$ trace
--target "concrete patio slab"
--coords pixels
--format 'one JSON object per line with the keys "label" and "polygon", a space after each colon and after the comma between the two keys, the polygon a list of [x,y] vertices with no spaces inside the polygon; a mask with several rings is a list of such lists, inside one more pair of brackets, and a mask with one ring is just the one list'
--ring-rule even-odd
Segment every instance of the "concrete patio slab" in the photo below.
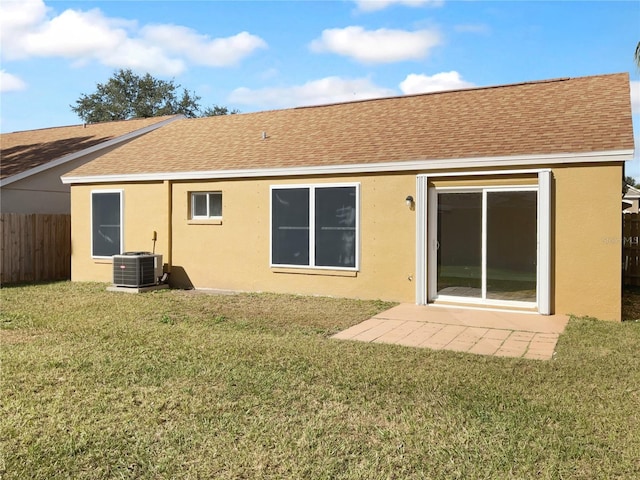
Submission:
{"label": "concrete patio slab", "polygon": [[426,341],[432,336],[440,331],[445,325],[431,324],[423,322],[414,322],[415,330],[396,343],[401,345],[417,347]]}
{"label": "concrete patio slab", "polygon": [[351,339],[355,337],[361,333],[365,332],[375,327],[384,322],[384,319],[379,319],[374,317],[374,318],[365,321],[339,333],[333,336],[334,338],[343,339]]}
{"label": "concrete patio slab", "polygon": [[333,338],[347,340],[394,344],[438,350],[442,349],[476,354],[544,360],[552,358],[559,337],[568,323],[568,316],[556,315],[545,316],[534,313],[517,311],[473,309],[445,306],[401,304],[336,334]]}

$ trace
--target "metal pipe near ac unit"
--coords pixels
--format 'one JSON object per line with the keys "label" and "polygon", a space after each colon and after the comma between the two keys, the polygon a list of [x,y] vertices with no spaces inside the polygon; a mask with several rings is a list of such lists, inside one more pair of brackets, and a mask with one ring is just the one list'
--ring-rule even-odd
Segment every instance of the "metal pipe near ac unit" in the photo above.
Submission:
{"label": "metal pipe near ac unit", "polygon": [[172,266],[172,227],[173,219],[172,221],[173,189],[173,182],[170,180],[165,180],[164,183],[166,188],[167,204],[167,224],[166,228],[167,234],[167,250],[166,254],[167,264],[167,273],[170,274]]}

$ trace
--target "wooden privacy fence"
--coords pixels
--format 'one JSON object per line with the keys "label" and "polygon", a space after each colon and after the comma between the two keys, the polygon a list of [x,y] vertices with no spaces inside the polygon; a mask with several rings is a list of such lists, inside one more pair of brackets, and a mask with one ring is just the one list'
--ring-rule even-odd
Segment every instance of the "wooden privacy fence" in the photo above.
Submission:
{"label": "wooden privacy fence", "polygon": [[58,214],[27,214],[1,213],[0,218],[1,255],[0,278],[0,284],[70,279],[71,261],[71,222],[70,215]]}
{"label": "wooden privacy fence", "polygon": [[623,276],[623,283],[626,285],[640,286],[640,214],[623,214],[623,256],[622,260]]}

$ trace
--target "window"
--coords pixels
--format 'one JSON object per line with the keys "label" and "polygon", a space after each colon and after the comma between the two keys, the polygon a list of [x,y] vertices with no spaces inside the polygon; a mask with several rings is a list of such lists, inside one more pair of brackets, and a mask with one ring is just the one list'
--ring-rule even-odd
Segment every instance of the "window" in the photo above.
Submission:
{"label": "window", "polygon": [[193,192],[191,195],[191,219],[199,219],[222,218],[222,192]]}
{"label": "window", "polygon": [[294,186],[271,187],[271,243],[271,264],[279,266],[299,266],[340,269],[358,269],[358,247],[359,241],[358,220],[359,216],[358,185],[351,184],[342,185]]}
{"label": "window", "polygon": [[92,235],[92,257],[110,257],[122,252],[123,239],[122,216],[122,191],[93,191],[91,195]]}

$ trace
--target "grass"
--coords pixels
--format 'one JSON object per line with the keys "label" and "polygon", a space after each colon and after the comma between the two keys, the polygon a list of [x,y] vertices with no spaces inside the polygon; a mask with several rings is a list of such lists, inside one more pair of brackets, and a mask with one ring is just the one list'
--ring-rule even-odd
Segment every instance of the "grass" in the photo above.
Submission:
{"label": "grass", "polygon": [[623,320],[631,320],[640,321],[640,287],[636,286],[626,286],[623,291],[622,306],[622,316]]}
{"label": "grass", "polygon": [[104,284],[64,283],[3,288],[1,311],[0,443],[3,459],[0,472],[5,479],[208,478],[412,479],[423,478],[637,478],[640,468],[640,322],[607,323],[591,319],[572,319],[558,344],[555,360],[544,362],[332,340],[329,335],[389,307],[388,303],[264,294],[217,296],[167,290],[141,295],[106,293]]}

